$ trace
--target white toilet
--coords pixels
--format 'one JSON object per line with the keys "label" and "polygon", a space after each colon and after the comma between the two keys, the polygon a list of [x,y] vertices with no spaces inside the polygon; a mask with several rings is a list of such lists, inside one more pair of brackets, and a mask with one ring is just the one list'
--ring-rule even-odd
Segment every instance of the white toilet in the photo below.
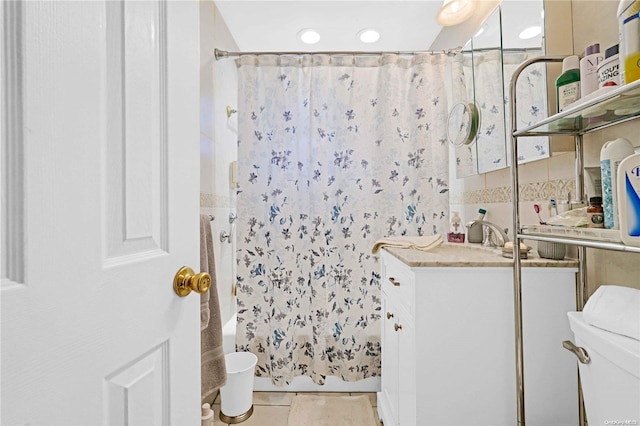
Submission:
{"label": "white toilet", "polygon": [[585,319],[582,312],[569,312],[568,315],[571,329],[575,337],[575,346],[570,349],[571,343],[565,342],[565,348],[580,353],[582,348],[588,357],[578,362],[586,414],[589,426],[604,425],[640,425],[640,340],[607,331],[589,324]]}

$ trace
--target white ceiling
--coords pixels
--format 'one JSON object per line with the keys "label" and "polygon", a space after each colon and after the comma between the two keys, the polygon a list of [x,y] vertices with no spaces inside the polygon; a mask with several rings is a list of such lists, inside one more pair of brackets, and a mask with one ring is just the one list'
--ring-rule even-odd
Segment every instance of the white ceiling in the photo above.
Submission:
{"label": "white ceiling", "polygon": [[[499,0],[476,0],[476,14],[464,24],[443,28],[436,23],[435,18],[443,0],[357,0],[353,1],[305,0],[274,1],[268,0],[215,0],[216,4],[239,49],[245,51],[411,51],[454,48],[466,43],[500,2]],[[511,12],[507,22],[512,27],[529,19],[532,15],[527,4],[543,2],[540,0],[508,0],[516,5],[515,10],[523,13],[516,19]],[[298,31],[311,27],[320,33],[321,39],[316,45],[303,44],[297,37]],[[381,35],[379,42],[369,44],[361,43],[356,36],[359,31],[366,28],[375,28]]]}

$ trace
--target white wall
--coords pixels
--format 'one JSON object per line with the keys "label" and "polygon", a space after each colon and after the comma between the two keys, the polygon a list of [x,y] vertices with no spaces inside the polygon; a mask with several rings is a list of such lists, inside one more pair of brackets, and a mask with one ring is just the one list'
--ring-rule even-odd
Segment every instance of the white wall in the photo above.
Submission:
{"label": "white wall", "polygon": [[200,118],[201,135],[200,142],[200,175],[201,213],[214,215],[215,220],[211,222],[213,231],[217,286],[220,299],[222,321],[226,322],[235,311],[235,299],[232,294],[232,287],[235,280],[235,244],[222,243],[219,238],[221,230],[230,233],[229,213],[235,214],[235,191],[229,187],[229,164],[237,158],[237,113],[227,118],[226,111],[227,105],[237,110],[237,73],[234,61],[230,59],[215,61],[214,48],[232,51],[238,51],[237,46],[223,20],[213,1],[203,0],[200,4],[200,27],[201,65],[200,88],[201,95]]}

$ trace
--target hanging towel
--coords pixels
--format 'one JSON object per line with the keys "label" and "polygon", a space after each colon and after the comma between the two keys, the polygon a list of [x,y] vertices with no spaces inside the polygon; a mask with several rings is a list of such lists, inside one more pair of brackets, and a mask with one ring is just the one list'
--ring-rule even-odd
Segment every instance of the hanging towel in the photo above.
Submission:
{"label": "hanging towel", "polygon": [[385,246],[399,248],[406,248],[415,249],[423,251],[428,251],[440,245],[443,241],[441,235],[434,235],[430,236],[410,236],[388,237],[377,241],[372,248],[372,253],[375,254],[379,251],[379,249]]}
{"label": "hanging towel", "polygon": [[635,288],[612,285],[601,285],[592,295],[588,300],[583,310],[583,315],[586,322],[594,326],[608,331],[614,333],[640,340],[640,290]]}
{"label": "hanging towel", "polygon": [[226,370],[222,339],[222,327],[219,301],[216,282],[216,275],[213,248],[213,241],[210,222],[208,216],[200,215],[200,268],[202,272],[208,272],[211,277],[211,285],[209,291],[201,296],[201,396],[203,403],[208,401],[215,391],[226,383]]}
{"label": "hanging towel", "polygon": [[[215,261],[213,251],[213,242],[210,221],[206,216],[202,215],[200,217],[200,268],[201,272],[208,272],[212,279],[211,288],[215,288],[215,282],[216,278],[215,273]],[[205,293],[200,295],[201,301],[200,317],[201,321],[201,333],[209,324],[211,315],[210,302],[210,296],[211,290]]]}

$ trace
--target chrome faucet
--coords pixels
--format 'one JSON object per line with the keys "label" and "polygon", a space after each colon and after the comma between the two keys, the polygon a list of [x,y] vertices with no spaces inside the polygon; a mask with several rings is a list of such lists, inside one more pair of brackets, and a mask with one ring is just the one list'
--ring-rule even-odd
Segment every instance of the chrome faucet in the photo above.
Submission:
{"label": "chrome faucet", "polygon": [[[482,225],[484,230],[488,231],[482,235],[484,236],[483,240],[482,245],[488,247],[502,247],[510,240],[507,234],[508,230],[507,229],[503,229],[497,225],[491,222],[474,220],[474,221],[469,222],[466,226],[468,229],[475,225]],[[494,232],[497,232],[500,236],[502,240],[494,243],[494,237],[493,239]]]}

